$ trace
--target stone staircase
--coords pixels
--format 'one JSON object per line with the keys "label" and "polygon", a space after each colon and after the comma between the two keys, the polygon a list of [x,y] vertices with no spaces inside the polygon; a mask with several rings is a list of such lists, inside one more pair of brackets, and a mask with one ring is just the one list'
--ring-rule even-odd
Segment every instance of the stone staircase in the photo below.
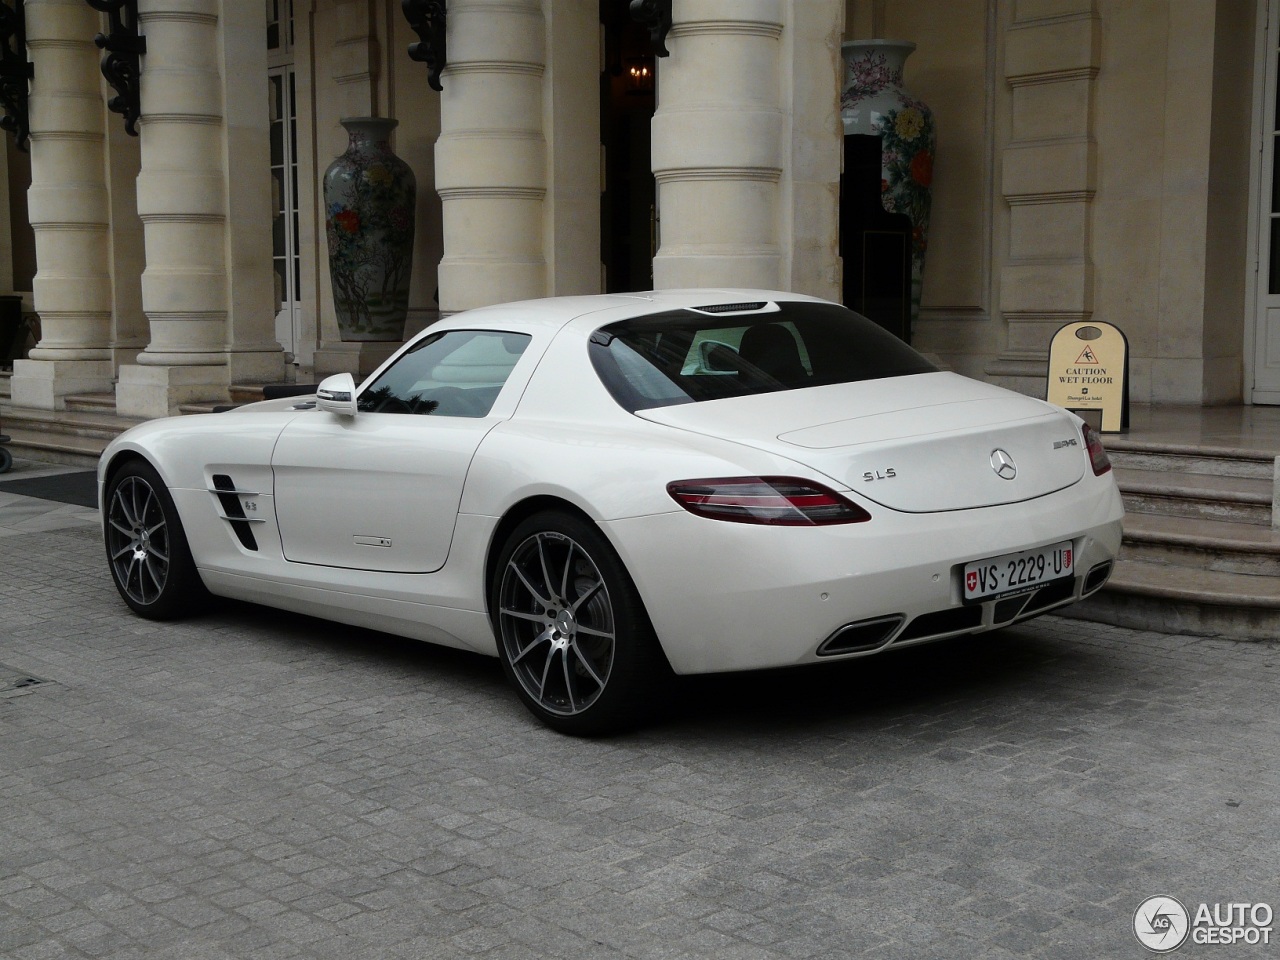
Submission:
{"label": "stone staircase", "polygon": [[1107,437],[1105,443],[1126,505],[1123,547],[1113,575],[1103,592],[1067,611],[1067,615],[1143,629],[1246,639],[1280,639],[1280,531],[1271,529],[1276,481],[1275,453],[1223,447],[1149,442],[1123,437]]}
{"label": "stone staircase", "polygon": [[[17,457],[89,468],[93,467],[110,440],[141,420],[116,415],[114,393],[71,395],[65,398],[66,410],[54,412],[14,407],[10,402],[9,371],[0,371],[0,432],[10,437],[9,451]],[[235,404],[252,402],[263,398],[262,385],[234,385],[231,389],[231,401]],[[180,407],[183,414],[214,413],[222,404],[209,402],[187,404]]]}

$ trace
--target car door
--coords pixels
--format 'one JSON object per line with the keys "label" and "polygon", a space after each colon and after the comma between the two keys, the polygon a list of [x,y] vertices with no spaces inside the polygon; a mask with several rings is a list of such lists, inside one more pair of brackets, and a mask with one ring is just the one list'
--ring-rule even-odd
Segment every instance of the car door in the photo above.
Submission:
{"label": "car door", "polygon": [[359,393],[356,416],[346,417],[316,409],[292,421],[281,434],[272,457],[276,513],[285,557],[292,562],[381,572],[426,573],[440,569],[447,559],[467,469],[482,439],[504,416],[493,414],[495,402],[531,337],[503,331],[455,330],[432,335],[415,344]]}

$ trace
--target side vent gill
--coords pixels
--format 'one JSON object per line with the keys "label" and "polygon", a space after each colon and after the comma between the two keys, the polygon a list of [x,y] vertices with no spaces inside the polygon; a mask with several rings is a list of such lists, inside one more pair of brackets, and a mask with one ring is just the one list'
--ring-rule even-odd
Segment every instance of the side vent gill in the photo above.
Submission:
{"label": "side vent gill", "polygon": [[239,494],[257,495],[246,491],[238,491],[231,477],[223,473],[212,476],[214,487],[212,491],[221,505],[223,518],[228,521],[242,546],[251,551],[258,551],[258,546],[250,525],[256,522],[266,522],[260,519],[249,518],[245,515]]}

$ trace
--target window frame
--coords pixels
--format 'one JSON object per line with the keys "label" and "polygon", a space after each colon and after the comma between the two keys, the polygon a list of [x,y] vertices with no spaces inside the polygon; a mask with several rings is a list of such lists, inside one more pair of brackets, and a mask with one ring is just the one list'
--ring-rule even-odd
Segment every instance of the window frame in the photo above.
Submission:
{"label": "window frame", "polygon": [[[357,411],[362,414],[393,414],[465,419],[482,419],[491,415],[499,397],[534,338],[529,333],[502,329],[452,328],[429,333],[411,344],[390,364],[360,389],[356,399]],[[414,372],[412,384],[415,388],[426,380],[425,373],[439,369],[447,359],[478,339],[486,336],[504,339],[503,348],[510,360],[499,382],[478,382],[465,385],[467,381],[441,383],[414,393],[398,396],[390,393],[377,401],[376,408],[371,395],[385,385],[389,389],[398,370],[403,377],[406,363],[422,362],[424,351],[452,337],[466,338],[451,350],[430,361],[430,366]],[[423,391],[432,389],[449,396],[451,404],[441,413],[441,397],[423,397]],[[509,338],[518,338],[521,342],[520,350],[512,355],[505,342]],[[487,397],[488,403],[482,410],[475,402]],[[405,409],[382,409],[393,403]],[[474,364],[476,368],[499,364]],[[437,406],[428,408],[433,401]],[[454,412],[465,409],[471,412]]]}

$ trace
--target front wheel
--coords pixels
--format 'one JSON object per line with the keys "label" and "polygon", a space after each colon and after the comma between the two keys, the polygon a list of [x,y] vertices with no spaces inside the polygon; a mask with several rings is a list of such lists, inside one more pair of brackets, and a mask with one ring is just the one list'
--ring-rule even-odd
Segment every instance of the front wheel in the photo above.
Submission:
{"label": "front wheel", "polygon": [[167,620],[192,611],[208,596],[196,569],[174,504],[160,477],[149,464],[135,460],[124,465],[113,475],[106,488],[105,546],[110,569],[119,594],[135,612],[150,619]]}
{"label": "front wheel", "polygon": [[665,662],[637,591],[616,552],[593,524],[568,514],[547,511],[526,519],[511,534],[500,553],[492,593],[499,652],[504,671],[531,712],[547,725],[561,732],[586,736],[613,733],[639,722],[664,671]]}

